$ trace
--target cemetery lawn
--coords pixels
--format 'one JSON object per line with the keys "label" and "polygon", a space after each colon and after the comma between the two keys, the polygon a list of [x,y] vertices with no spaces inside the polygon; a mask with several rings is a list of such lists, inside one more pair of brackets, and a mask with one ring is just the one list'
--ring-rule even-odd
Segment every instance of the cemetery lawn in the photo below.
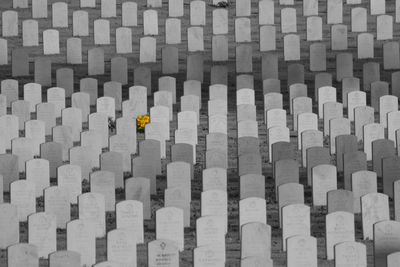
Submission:
{"label": "cemetery lawn", "polygon": [[[229,226],[226,238],[226,266],[240,266],[239,213],[239,178],[237,172],[237,145],[235,52],[234,34],[235,2],[230,0],[229,11],[229,60],[226,64],[228,68],[228,154],[229,158],[228,181],[228,198]],[[207,103],[210,80],[210,68],[214,64],[211,60],[212,12],[214,7],[207,5],[207,24],[204,29],[205,48],[204,57],[204,77],[201,115],[198,130],[197,163],[194,170],[194,179],[192,183],[191,226],[185,229],[185,249],[180,255],[180,266],[192,266],[194,249],[196,245],[195,220],[200,217],[200,197],[202,189],[202,171],[205,166],[205,137],[208,133]],[[272,166],[268,162],[266,127],[264,122],[261,71],[261,55],[257,42],[253,42],[253,55],[254,85],[259,126],[260,149],[263,165],[263,174],[266,178],[267,223],[272,226],[272,257],[275,266],[286,266],[286,253],[282,252],[281,235],[278,218],[278,205],[275,199],[275,186],[272,177]],[[155,239],[155,211],[164,206],[164,191],[166,187],[166,165],[170,160],[170,149],[174,141],[173,136],[177,127],[176,114],[180,109],[179,102],[174,108],[174,121],[170,124],[171,140],[167,142],[167,160],[162,161],[163,175],[157,177],[157,194],[151,197],[152,219],[145,221],[145,244],[139,244],[137,250],[138,266],[147,266],[147,243]],[[60,28],[60,55],[51,56],[53,73],[53,84],[55,84],[55,70],[64,67],[73,68],[75,92],[79,87],[79,80],[87,76],[87,64],[77,65],[66,65],[66,39],[72,36],[72,11],[79,9],[78,0],[69,1],[69,28]],[[311,235],[317,238],[318,252],[318,266],[334,266],[334,262],[325,260],[325,223],[326,207],[312,207],[312,194],[310,186],[305,186],[305,204],[311,205]],[[297,12],[297,29],[302,42],[300,63],[305,65],[305,82],[308,86],[309,96],[314,96],[314,74],[309,71],[309,51],[306,39],[306,18],[302,16],[302,1],[294,1]],[[133,85],[133,69],[138,66],[139,54],[139,38],[134,37],[143,35],[143,18],[142,13],[145,8],[145,1],[138,0],[138,27],[132,28],[133,40],[133,53],[124,55],[128,60],[129,75],[128,86],[123,86],[123,99],[128,99],[128,87]],[[171,75],[177,79],[177,97],[183,96],[183,83],[186,79],[187,36],[185,31],[189,25],[189,4],[185,0],[184,9],[185,15],[182,19],[182,43],[178,45],[179,51],[179,74]],[[156,9],[159,13],[159,33],[157,37],[157,64],[151,64],[152,72],[152,92],[156,91],[158,80],[161,75],[161,50],[165,42],[165,31],[164,22],[168,15],[168,1],[164,0],[162,9]],[[323,34],[327,49],[327,64],[328,72],[335,74],[335,53],[329,49],[330,25],[326,25],[326,1],[319,1],[319,12],[323,19]],[[93,20],[100,17],[99,0],[97,9],[86,9],[89,13],[90,37],[82,37],[83,62],[87,62],[87,50],[96,47],[93,43]],[[111,58],[116,56],[114,45],[102,46],[105,53],[105,75],[94,76],[99,80],[99,96],[103,95],[103,83],[110,80]],[[373,250],[372,241],[362,241],[361,215],[355,215],[355,239],[367,245],[368,267],[373,265]],[[30,55],[30,76],[19,78],[20,85],[34,81],[34,58],[43,55],[42,45],[38,47],[26,48]],[[287,81],[287,64],[283,60],[283,50],[279,50],[279,75],[282,82],[282,89],[284,100],[288,100]],[[121,0],[117,0],[117,18],[110,18],[111,34],[111,43],[115,44],[115,29],[121,26]],[[257,1],[252,1],[252,14],[251,19],[253,40],[259,40]],[[96,240],[97,263],[106,260],[106,238]],[[66,249],[66,229],[57,229],[57,250]],[[38,19],[40,31],[52,28],[51,19],[51,4],[56,1],[49,1],[49,19]],[[349,32],[349,51],[356,57],[357,52],[356,33]],[[20,36],[8,39],[10,52],[13,48],[22,46],[22,31],[20,26]],[[28,223],[20,223],[20,242],[28,242]],[[115,213],[106,212],[107,231],[115,229]],[[366,60],[354,60],[354,77],[362,77],[362,65]],[[1,80],[11,78],[11,65],[0,66]],[[344,24],[350,25],[350,6],[344,6],[343,11]],[[19,21],[31,18],[31,9],[19,10]],[[382,42],[375,41],[376,58],[382,61]],[[0,1],[1,12],[11,9],[12,1]],[[278,27],[276,39],[278,48],[283,48],[283,36]],[[5,250],[0,250],[0,266],[6,266],[7,256]],[[300,168],[300,183],[307,184],[307,177],[305,168]],[[394,1],[386,1],[386,12],[394,14]],[[368,20],[368,31],[375,33],[375,22],[369,15]],[[124,200],[124,191],[120,187],[116,192],[116,202]],[[390,81],[390,72],[381,71],[381,81]],[[280,7],[275,4],[275,22],[280,23]],[[72,206],[71,220],[78,218],[77,204]],[[43,198],[37,200],[37,212],[44,211]],[[394,24],[394,39],[398,39],[400,24]],[[338,177],[338,188],[343,188],[343,176],[341,173]],[[297,146],[297,136],[291,131],[291,142]],[[89,192],[88,182],[84,181],[83,192]],[[40,267],[48,266],[47,260],[40,259]],[[148,99],[148,107],[153,106],[153,98],[151,95]],[[144,139],[144,133],[138,133],[138,143]],[[362,7],[369,8],[368,1],[363,1]],[[4,195],[5,202],[9,202],[9,192]],[[341,89],[340,83],[334,81],[333,86]],[[378,190],[382,190],[382,182],[378,179]],[[292,119],[288,116],[287,124],[291,127]],[[289,110],[289,103],[285,101],[284,108]],[[66,106],[70,107],[70,99],[67,99]],[[88,128],[87,122],[83,126],[84,130]],[[56,180],[52,179],[51,184],[56,185]],[[342,99],[339,90],[337,99]],[[125,173],[125,177],[130,177],[130,173]],[[296,158],[301,159],[299,151]],[[313,110],[319,110],[315,104]],[[48,135],[46,142],[52,139]],[[116,117],[122,116],[120,111]],[[91,112],[96,111],[93,106]],[[43,100],[47,99],[44,93]],[[327,139],[324,146],[328,145]]]}

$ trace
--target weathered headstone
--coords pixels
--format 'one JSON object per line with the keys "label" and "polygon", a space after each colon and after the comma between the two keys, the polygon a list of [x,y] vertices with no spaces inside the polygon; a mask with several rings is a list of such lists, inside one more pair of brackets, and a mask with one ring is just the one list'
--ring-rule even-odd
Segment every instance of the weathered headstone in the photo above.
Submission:
{"label": "weathered headstone", "polygon": [[363,240],[373,240],[374,237],[373,232],[373,227],[375,223],[385,220],[389,220],[389,209],[388,196],[384,194],[380,193],[369,193],[361,197],[362,224],[363,234]]}

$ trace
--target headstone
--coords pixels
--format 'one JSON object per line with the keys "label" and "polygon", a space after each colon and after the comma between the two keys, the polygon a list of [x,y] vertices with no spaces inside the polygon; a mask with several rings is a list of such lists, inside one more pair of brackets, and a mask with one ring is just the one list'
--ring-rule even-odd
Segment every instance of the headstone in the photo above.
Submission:
{"label": "headstone", "polygon": [[115,229],[107,232],[107,260],[112,261],[118,263],[122,266],[136,266],[137,262],[137,254],[136,256],[137,244],[136,237],[131,235],[129,229]]}
{"label": "headstone", "polygon": [[364,87],[366,91],[370,90],[371,86],[372,83],[380,80],[380,64],[376,62],[368,62],[363,64],[363,79]]}
{"label": "headstone", "polygon": [[265,197],[265,177],[261,175],[253,174],[248,174],[240,176],[240,199],[244,199],[250,197],[266,198]]}
{"label": "headstone", "polygon": [[278,55],[272,52],[266,52],[268,53],[263,53],[261,57],[261,70],[262,78],[263,80],[270,79],[278,79]]}
{"label": "headstone", "polygon": [[348,77],[353,77],[353,58],[352,54],[348,53],[341,53],[336,55],[336,80],[341,82],[343,78]]}
{"label": "headstone", "polygon": [[2,138],[4,138],[4,148],[1,150],[4,150],[3,153],[5,153],[5,148],[6,149],[11,149],[11,140],[15,138],[19,137],[19,119],[17,116],[13,115],[4,115],[0,117],[0,128],[2,131]]}
{"label": "headstone", "polygon": [[58,54],[60,53],[59,40],[59,31],[54,29],[50,29],[43,31],[43,51],[44,55],[51,55]]}
{"label": "headstone", "polygon": [[66,229],[66,224],[71,220],[70,211],[69,191],[67,189],[60,186],[52,186],[44,189],[44,202],[45,210],[46,214],[51,214],[55,216],[56,220],[56,228]]}
{"label": "headstone", "polygon": [[122,85],[126,85],[128,82],[128,70],[127,72],[128,66],[128,62],[127,58],[123,57],[115,57],[111,59],[111,80],[117,82],[121,83]]}
{"label": "headstone", "polygon": [[311,45],[310,46],[310,70],[313,71],[325,71],[326,69],[326,46],[323,44],[316,43]]}
{"label": "headstone", "polygon": [[368,125],[369,124],[374,123],[374,110],[372,107],[366,106],[362,106],[354,109],[355,127],[355,135],[357,136],[357,140],[359,141],[363,139],[363,129],[364,125]]}
{"label": "headstone", "polygon": [[[146,178],[137,177],[131,178],[125,180],[125,199],[128,200],[135,200],[141,202],[143,206],[143,217],[146,221],[147,220],[151,218],[151,214],[150,193],[150,179]],[[117,208],[118,210],[118,205]]]}
{"label": "headstone", "polygon": [[342,172],[344,167],[343,154],[350,152],[356,152],[358,149],[358,142],[356,136],[352,135],[340,135],[336,137],[336,165],[339,172]]}
{"label": "headstone", "polygon": [[115,211],[115,178],[113,173],[108,171],[102,170],[101,171],[97,171],[90,173],[90,192],[102,194],[105,200],[105,210],[108,211]]}
{"label": "headstone", "polygon": [[203,82],[204,77],[204,58],[202,54],[189,54],[187,58],[187,71],[186,80],[196,80],[202,82]]}
{"label": "headstone", "polygon": [[89,16],[87,11],[82,10],[78,10],[73,12],[73,36],[89,36]]}
{"label": "headstone", "polygon": [[138,7],[136,2],[129,2],[131,1],[122,3],[122,26],[125,27],[137,26],[137,13]]}
{"label": "headstone", "polygon": [[147,94],[148,96],[151,92],[151,72],[150,68],[142,66],[140,66],[134,69],[134,84],[140,86],[144,86],[146,89],[147,87]]}
{"label": "headstone", "polygon": [[57,2],[52,4],[52,22],[53,28],[67,28],[68,26],[68,4],[66,3],[61,2]]}
{"label": "headstone", "polygon": [[41,212],[32,214],[28,218],[28,243],[35,245],[38,249],[38,257],[47,259],[49,254],[57,250],[56,245],[56,216],[52,214],[48,214],[45,212]]}
{"label": "headstone", "polygon": [[75,165],[77,165],[81,167],[82,175],[82,180],[86,179],[87,180],[89,179],[89,175],[95,165],[96,160],[98,163],[98,156],[97,151],[95,151],[92,147],[86,146],[77,146],[75,147],[74,147],[69,150],[69,154],[70,164]]}
{"label": "headstone", "polygon": [[[320,41],[323,39],[322,28],[322,18],[317,16],[309,16],[311,17],[307,17],[307,41]],[[304,1],[303,4],[307,2],[305,1]]]}
{"label": "headstone", "polygon": [[359,78],[351,77],[346,77],[342,79],[342,99],[343,107],[345,107],[345,109],[348,105],[347,99],[348,93],[355,91],[359,91],[360,89],[360,80]]}
{"label": "headstone", "polygon": [[82,130],[82,119],[81,110],[78,108],[70,107],[72,108],[67,108],[62,110],[62,125],[64,126],[68,126],[71,128],[72,132],[72,139],[74,142],[79,141],[80,137],[80,133]]}
{"label": "headstone", "polygon": [[225,254],[225,219],[221,216],[205,216],[197,219],[196,222],[196,243],[197,247],[203,246],[214,245],[223,249],[223,254]]}
{"label": "headstone", "polygon": [[183,251],[184,245],[184,239],[183,212],[182,210],[174,207],[164,207],[166,208],[161,208],[156,211],[156,239],[168,239],[175,242],[180,251]]}
{"label": "headstone", "polygon": [[68,38],[67,41],[67,63],[70,64],[82,64],[82,42],[80,38]]}
{"label": "headstone", "polygon": [[266,203],[265,199],[253,197],[252,197],[240,200],[239,205],[239,221],[240,231],[242,228],[242,226],[248,223],[255,223],[257,222],[265,224],[267,223],[266,210]]}
{"label": "headstone", "polygon": [[[382,161],[387,158],[396,156],[395,155],[395,146],[393,141],[392,140],[384,139],[378,139],[372,142],[372,157],[373,169],[377,174],[378,177],[382,177],[383,168],[382,167]],[[390,173],[394,170],[386,169],[385,168],[386,174]],[[386,163],[389,163],[389,164],[385,166],[389,169],[391,165],[387,160]],[[388,178],[390,177],[386,177],[384,178]]]}
{"label": "headstone", "polygon": [[20,238],[19,235],[19,222],[18,217],[17,206],[7,203],[0,203],[0,211],[2,212],[3,216],[0,217],[0,248],[5,249],[10,246],[14,244],[19,243]]}
{"label": "headstone", "polygon": [[354,212],[356,213],[360,213],[361,211],[361,197],[369,193],[377,193],[377,176],[375,172],[364,170],[360,171],[357,171],[352,173],[351,182],[352,190],[354,198]]}
{"label": "headstone", "polygon": [[203,169],[202,175],[203,173],[202,182],[203,186],[202,189],[203,191],[214,190],[219,190],[226,191],[227,189],[227,174],[225,169],[219,168],[209,168],[207,169]]}
{"label": "headstone", "polygon": [[260,52],[272,51],[276,50],[276,30],[275,26],[271,25],[264,25],[260,27]]}
{"label": "headstone", "polygon": [[383,158],[382,159],[382,166],[383,188],[383,192],[389,196],[389,197],[393,197],[394,192],[393,188],[393,184],[398,178],[400,171],[399,163],[400,161],[400,157],[396,156],[392,155],[394,156],[390,156]]}
{"label": "headstone", "polygon": [[375,266],[387,266],[387,259],[388,255],[394,252],[398,252],[398,247],[400,244],[400,240],[398,236],[400,229],[400,223],[396,221],[392,221],[388,219],[383,221],[377,222],[374,226],[374,260]]}
{"label": "headstone", "polygon": [[363,132],[364,152],[365,152],[367,156],[367,160],[372,160],[372,142],[378,139],[382,139],[385,137],[384,134],[384,129],[382,124],[375,123],[371,123],[363,126]]}
{"label": "headstone", "polygon": [[342,211],[352,213],[354,212],[353,198],[353,192],[347,190],[339,189],[337,190],[333,190],[328,192],[327,195],[328,210],[328,214],[333,212]]}
{"label": "headstone", "polygon": [[351,31],[354,32],[366,32],[367,30],[367,9],[362,7],[356,7],[351,9]]}
{"label": "headstone", "polygon": [[18,180],[10,183],[10,204],[17,206],[17,213],[19,222],[27,221],[29,215],[36,212],[35,184],[33,182],[25,180]]}
{"label": "headstone", "polygon": [[152,37],[143,37],[141,38],[140,39],[140,63],[145,63],[156,62],[156,39]]}
{"label": "headstone", "polygon": [[388,139],[394,141],[396,141],[396,137],[395,134],[396,130],[400,128],[400,112],[398,111],[394,111],[387,113],[387,119],[388,133],[387,131]]}
{"label": "headstone", "polygon": [[9,10],[2,12],[2,36],[5,37],[9,37],[18,36],[18,12],[13,10]]}
{"label": "headstone", "polygon": [[102,0],[101,3],[101,17],[105,18],[116,17],[116,0]]}
{"label": "headstone", "polygon": [[43,122],[39,120],[30,120],[25,123],[25,136],[28,138],[32,139],[33,147],[33,151],[34,155],[39,155],[40,153],[40,145],[45,142],[45,127],[44,122]]}
{"label": "headstone", "polygon": [[278,192],[277,197],[279,206],[278,207],[279,219],[280,225],[280,229],[282,226],[282,207],[283,207],[290,204],[304,204],[304,186],[298,183],[286,183],[281,185],[278,188]]}
{"label": "headstone", "polygon": [[366,245],[358,242],[349,241],[347,242],[343,242],[338,244],[334,247],[335,259],[335,263],[337,267],[354,266],[367,266],[367,260]]}
{"label": "headstone", "polygon": [[336,245],[345,242],[350,242],[355,241],[355,231],[354,218],[354,214],[348,212],[339,211],[331,213],[326,215],[326,245],[327,259],[330,260],[334,259],[334,249]]}
{"label": "headstone", "polygon": [[393,39],[393,17],[389,15],[379,15],[378,17],[377,15],[376,21],[377,29],[376,27],[377,35],[377,40],[389,40]]}
{"label": "headstone", "polygon": [[309,185],[311,185],[312,179],[312,168],[318,165],[323,164],[330,164],[331,158],[328,148],[321,147],[317,146],[313,146],[313,147],[308,148],[306,152],[306,157],[307,165],[306,163],[307,169],[307,175],[308,179],[307,180]]}
{"label": "headstone", "polygon": [[94,44],[99,45],[109,45],[110,43],[110,23],[108,20],[102,19],[96,19],[94,22]]}
{"label": "headstone", "polygon": [[286,110],[279,108],[275,108],[273,109],[269,109],[265,114],[265,122],[267,126],[267,130],[268,129],[272,127],[286,127],[287,122],[286,121]]}
{"label": "headstone", "polygon": [[50,254],[49,257],[49,265],[53,267],[72,267],[81,265],[81,257],[80,253],[72,251],[64,250],[60,250],[58,251]]}
{"label": "headstone", "polygon": [[383,68],[386,70],[400,69],[400,59],[399,53],[400,55],[399,47],[399,43],[397,42],[389,42],[384,44],[383,45]]}
{"label": "headstone", "polygon": [[284,60],[287,61],[291,61],[300,60],[300,40],[299,35],[293,34],[288,34],[284,36]]}
{"label": "headstone", "polygon": [[252,52],[252,46],[248,44],[241,44],[236,47],[236,72],[239,73],[248,73],[252,72],[253,68],[252,59],[253,50]]}
{"label": "headstone", "polygon": [[286,7],[281,9],[281,32],[284,33],[296,33],[297,31],[296,8],[292,8]]}
{"label": "headstone", "polygon": [[23,45],[24,47],[33,46],[38,46],[39,44],[39,33],[38,35],[39,30],[38,21],[29,19],[28,20],[24,20],[22,23],[22,35]]}
{"label": "headstone", "polygon": [[166,46],[161,49],[162,59],[162,73],[165,74],[171,74],[178,73],[179,71],[179,61],[178,54],[179,52],[177,47],[173,46]]}
{"label": "headstone", "polygon": [[206,6],[204,1],[196,0],[190,2],[190,25],[193,26],[204,26],[206,23]]}
{"label": "headstone", "polygon": [[386,95],[379,98],[379,106],[380,124],[385,128],[387,128],[387,114],[392,111],[397,111],[398,109],[398,99],[396,96],[390,95]]}
{"label": "headstone", "polygon": [[387,266],[390,267],[394,267],[399,264],[400,264],[400,253],[398,252],[394,252],[387,255]]}
{"label": "headstone", "polygon": [[[167,18],[165,22],[165,43],[168,44],[180,44],[181,42],[181,20],[176,18]],[[188,31],[188,38],[189,36],[189,29]]]}
{"label": "headstone", "polygon": [[335,154],[336,152],[336,145],[335,141],[337,136],[342,135],[350,134],[351,129],[350,128],[350,120],[346,118],[333,118],[329,120],[329,126],[330,144],[331,154]]}
{"label": "headstone", "polygon": [[91,113],[89,116],[89,130],[92,130],[98,132],[101,136],[101,143],[102,147],[107,147],[108,145],[108,137],[109,133],[108,120],[108,116],[103,113],[95,112],[97,113]]}
{"label": "headstone", "polygon": [[105,82],[103,86],[104,86],[104,96],[112,97],[114,99],[115,103],[115,110],[117,111],[121,111],[122,109],[122,85],[120,82],[112,81],[108,81],[110,82]]}
{"label": "headstone", "polygon": [[134,236],[137,243],[144,243],[143,208],[143,203],[139,201],[135,200],[125,200],[120,202],[116,206],[116,229],[128,229]]}
{"label": "headstone", "polygon": [[[103,48],[99,47],[94,47],[96,48],[89,49],[88,52],[88,75],[102,75],[105,73],[104,60],[104,52]],[[94,90],[94,88],[87,88],[89,87],[93,87],[94,84],[90,84],[90,83],[94,83],[95,78],[85,78],[81,80],[80,88],[81,86],[80,91],[86,91],[82,89],[82,85],[83,86],[87,87],[84,89],[90,89]],[[96,92],[93,93],[90,93],[91,97],[96,95],[97,98]],[[82,84],[82,80],[83,82],[85,84]]]}
{"label": "headstone", "polygon": [[12,56],[11,54],[12,64],[12,77],[16,77],[27,76],[29,75],[29,56],[27,50],[21,48],[17,48],[12,50]]}
{"label": "headstone", "polygon": [[343,154],[343,160],[344,164],[343,168],[344,176],[344,187],[346,190],[350,190],[351,186],[351,174],[357,171],[366,170],[367,170],[367,160],[366,155],[364,152],[358,151],[354,151],[352,152],[348,152]]}
{"label": "headstone", "polygon": [[168,240],[158,239],[152,241],[148,243],[148,266],[157,266],[161,262],[166,266],[175,266],[179,265],[179,248],[175,241]]}
{"label": "headstone", "polygon": [[43,191],[45,188],[50,186],[49,163],[47,160],[38,158],[37,158],[26,161],[26,168],[25,166],[26,174],[26,180],[30,181],[35,184],[36,196],[37,197],[43,196]]}
{"label": "headstone", "polygon": [[374,238],[373,231],[373,227],[375,223],[385,220],[389,220],[389,209],[388,196],[384,194],[380,193],[370,193],[361,197],[362,224],[363,234],[363,240],[373,240]]}
{"label": "headstone", "polygon": [[337,24],[342,23],[343,19],[343,1],[341,0],[328,0],[327,3],[327,23],[330,24]]}
{"label": "headstone", "polygon": [[[78,196],[78,202],[79,218],[87,222],[93,226],[96,238],[100,238],[105,236],[106,232],[105,203],[105,198],[102,194],[98,193],[94,193],[90,192],[91,193],[85,193]],[[68,231],[68,224],[67,226],[67,233]]]}
{"label": "headstone", "polygon": [[279,108],[280,110],[283,106],[283,97],[281,93],[268,93],[264,94],[264,112],[268,111],[270,109]]}
{"label": "headstone", "polygon": [[272,24],[274,24],[274,1],[267,0],[263,0],[258,3],[259,11],[259,19],[258,21],[259,25]]}
{"label": "headstone", "polygon": [[309,16],[318,15],[318,1],[314,0],[306,0],[304,1],[303,2],[303,16]]}
{"label": "headstone", "polygon": [[373,58],[374,56],[374,38],[373,34],[369,33],[360,33],[357,37],[357,45],[358,55],[358,59]]}
{"label": "headstone", "polygon": [[11,150],[12,154],[17,156],[18,158],[18,168],[19,172],[21,172],[25,171],[25,163],[31,159],[35,158],[34,157],[33,145],[33,141],[31,138],[21,137],[20,138],[16,138],[12,140],[11,145]]}
{"label": "headstone", "polygon": [[[95,105],[97,97],[98,97],[98,83],[96,79],[92,78],[85,78],[80,80],[80,91],[79,93],[75,93],[72,95],[72,107],[76,107],[82,110],[82,116],[86,115],[84,120],[83,118],[83,122],[87,122],[87,115],[89,115],[89,105]],[[87,96],[82,94],[78,94],[80,93],[85,93],[88,95]]]}
{"label": "headstone", "polygon": [[228,206],[227,193],[228,192],[216,189],[208,190],[201,193],[201,217],[208,216],[222,216],[224,219],[224,224],[225,232],[227,232],[228,226]]}
{"label": "headstone", "polygon": [[23,130],[24,128],[25,122],[30,120],[31,115],[30,112],[30,102],[29,102],[25,100],[15,100],[11,105],[11,111],[12,115],[14,115],[19,118],[18,119],[19,130]]}
{"label": "headstone", "polygon": [[71,97],[71,96],[74,91],[74,73],[72,69],[68,68],[61,68],[56,70],[56,81],[57,87],[63,88],[67,97]]}
{"label": "headstone", "polygon": [[228,12],[226,9],[218,8],[219,9],[214,9],[212,14],[213,20],[212,19],[213,33],[214,35],[221,34],[227,34],[228,32]]}
{"label": "headstone", "polygon": [[282,159],[274,162],[274,164],[273,171],[274,169],[275,188],[276,196],[278,196],[278,190],[277,190],[279,186],[288,183],[298,183],[299,181],[299,167],[297,161],[293,159]]}
{"label": "headstone", "polygon": [[66,164],[59,167],[57,170],[58,186],[60,186],[63,190],[67,192],[69,202],[73,204],[76,204],[78,200],[78,196],[82,193],[82,177],[81,170],[80,166],[76,165],[74,165]]}
{"label": "headstone", "polygon": [[18,82],[17,80],[9,79],[5,79],[1,81],[1,94],[6,96],[7,103],[7,107],[10,107],[12,102],[18,100]]}
{"label": "headstone", "polygon": [[62,157],[63,161],[65,161],[69,160],[69,149],[73,147],[73,140],[72,131],[71,127],[67,126],[57,126],[53,127],[52,132],[53,141],[62,145]]}
{"label": "headstone", "polygon": [[22,266],[31,267],[35,267],[39,266],[39,260],[38,249],[35,245],[26,243],[18,243],[12,245],[7,248],[7,259],[8,267],[17,267]]}
{"label": "headstone", "polygon": [[290,142],[289,129],[286,127],[272,127],[267,130],[268,143],[269,149],[269,161],[272,162],[272,145],[277,142],[283,141],[286,142]]}
{"label": "headstone", "polygon": [[354,121],[354,109],[357,107],[362,106],[366,106],[366,93],[361,91],[352,91],[347,94],[347,96],[348,102],[347,100],[348,106],[348,118],[352,121]]}
{"label": "headstone", "polygon": [[91,223],[82,219],[79,219],[71,221],[67,224],[67,250],[76,252],[81,255],[81,264],[90,266],[96,263],[96,242],[95,229]]}
{"label": "headstone", "polygon": [[[214,35],[212,38],[212,60],[215,61],[227,61],[228,59],[228,38],[224,35]],[[201,40],[192,39],[188,39],[188,46],[195,49],[196,50],[192,49],[190,50],[204,51],[203,30],[201,27],[192,27],[188,29],[188,37],[190,37],[189,35],[189,31],[192,32],[191,28],[196,28],[196,31],[197,35],[200,35]]]}
{"label": "headstone", "polygon": [[321,164],[316,166],[312,168],[312,184],[313,206],[327,206],[327,192],[337,189],[337,171],[334,165],[325,164]]}
{"label": "headstone", "polygon": [[282,239],[283,251],[288,251],[290,254],[290,247],[286,247],[290,243],[288,239],[289,238],[296,235],[310,236],[310,209],[307,205],[301,204],[290,204],[282,207]]}
{"label": "headstone", "polygon": [[52,87],[47,90],[47,102],[49,103],[53,103],[55,107],[55,113],[56,117],[61,117],[61,110],[65,108],[65,91],[63,88],[57,87]]}

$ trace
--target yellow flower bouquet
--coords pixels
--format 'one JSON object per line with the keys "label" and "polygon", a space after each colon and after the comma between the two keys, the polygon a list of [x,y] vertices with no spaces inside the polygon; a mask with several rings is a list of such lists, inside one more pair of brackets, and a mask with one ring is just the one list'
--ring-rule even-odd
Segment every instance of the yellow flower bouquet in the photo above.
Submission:
{"label": "yellow flower bouquet", "polygon": [[147,115],[139,116],[141,115],[137,116],[137,130],[141,132],[143,132],[146,124],[150,122],[150,117]]}

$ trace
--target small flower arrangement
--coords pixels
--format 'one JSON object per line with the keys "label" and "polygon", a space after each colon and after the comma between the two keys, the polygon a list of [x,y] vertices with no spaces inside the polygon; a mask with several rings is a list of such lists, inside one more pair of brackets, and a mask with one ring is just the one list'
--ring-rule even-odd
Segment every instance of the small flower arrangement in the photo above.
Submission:
{"label": "small flower arrangement", "polygon": [[146,124],[148,124],[150,121],[150,117],[147,115],[139,116],[141,115],[137,116],[137,129],[139,132],[143,132]]}

